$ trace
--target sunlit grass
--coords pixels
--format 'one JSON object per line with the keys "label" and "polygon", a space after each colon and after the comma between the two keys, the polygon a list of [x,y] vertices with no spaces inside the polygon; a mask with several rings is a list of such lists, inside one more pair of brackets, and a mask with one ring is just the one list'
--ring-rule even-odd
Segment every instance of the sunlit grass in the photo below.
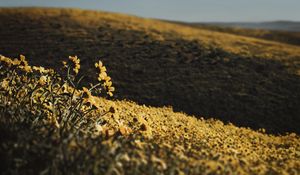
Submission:
{"label": "sunlit grass", "polygon": [[221,121],[199,119],[180,113],[175,113],[169,108],[154,108],[137,105],[133,102],[108,100],[100,97],[111,96],[114,90],[111,79],[107,74],[107,71],[102,62],[95,63],[95,75],[98,79],[98,84],[87,87],[80,87],[81,77],[77,77],[80,70],[80,61],[75,55],[61,65],[67,74],[63,77],[51,69],[29,65],[24,56],[17,59],[13,59],[1,56],[0,77],[0,127],[2,135],[0,151],[6,167],[3,172],[9,174],[105,174],[244,174],[300,174],[300,139],[298,135],[292,133],[285,136],[276,136],[265,134],[263,128],[259,133],[249,129],[236,127],[232,125],[224,125]]}

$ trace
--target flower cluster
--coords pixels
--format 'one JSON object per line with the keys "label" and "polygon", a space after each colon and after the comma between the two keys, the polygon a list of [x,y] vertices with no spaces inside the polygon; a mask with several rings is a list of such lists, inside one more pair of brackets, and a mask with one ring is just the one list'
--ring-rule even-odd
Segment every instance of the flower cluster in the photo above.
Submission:
{"label": "flower cluster", "polygon": [[20,59],[11,59],[7,57],[0,55],[0,61],[4,63],[9,67],[14,66],[16,66],[21,70],[27,73],[31,72],[33,71],[31,66],[29,66],[29,65],[25,57],[26,56],[20,55]]}
{"label": "flower cluster", "polygon": [[[21,111],[18,113],[23,114],[27,112],[40,115],[39,120],[48,122],[57,128],[64,130],[69,130],[76,127],[78,132],[83,127],[87,119],[85,116],[95,109],[100,110],[99,99],[97,96],[93,96],[92,93],[104,91],[102,87],[106,87],[110,90],[106,92],[110,94],[113,87],[111,87],[111,78],[107,76],[105,67],[101,65],[101,71],[106,73],[103,77],[103,81],[97,85],[93,86],[89,89],[85,87],[81,90],[76,89],[79,81],[75,81],[80,69],[80,61],[75,55],[74,57],[70,56],[69,61],[74,64],[71,65],[64,61],[64,67],[68,67],[68,73],[66,77],[63,77],[56,73],[53,69],[49,69],[39,66],[30,66],[25,58],[22,54],[19,59],[13,59],[0,55],[0,63],[2,63],[0,67],[0,90],[2,90],[0,94],[1,100],[11,105],[4,110],[15,111]],[[70,74],[70,69],[74,70],[74,74]],[[15,118],[23,118],[22,114]],[[99,118],[94,120],[96,121],[100,119]],[[24,102],[30,102],[27,104]]]}
{"label": "flower cluster", "polygon": [[[71,60],[73,62],[74,66],[73,71],[76,73],[74,74],[78,74],[80,69],[80,58],[79,60],[77,56],[69,56],[69,60]],[[66,62],[63,62],[63,64],[66,64]]]}
{"label": "flower cluster", "polygon": [[115,88],[112,86],[111,77],[107,75],[106,70],[106,68],[100,60],[98,63],[95,63],[95,67],[98,68],[99,72],[98,77],[98,81],[100,82],[104,82],[103,84],[107,91],[107,93],[109,96],[113,96],[113,92],[115,91]]}
{"label": "flower cluster", "polygon": [[0,60],[1,62],[6,64],[8,67],[13,66],[15,66],[20,65],[21,61],[17,59],[12,60],[12,59],[9,58],[2,55],[0,55]]}
{"label": "flower cluster", "polygon": [[21,55],[20,56],[20,63],[19,68],[24,71],[28,73],[31,72],[32,72],[32,70],[31,65],[30,67],[26,59],[25,60],[25,56]]}

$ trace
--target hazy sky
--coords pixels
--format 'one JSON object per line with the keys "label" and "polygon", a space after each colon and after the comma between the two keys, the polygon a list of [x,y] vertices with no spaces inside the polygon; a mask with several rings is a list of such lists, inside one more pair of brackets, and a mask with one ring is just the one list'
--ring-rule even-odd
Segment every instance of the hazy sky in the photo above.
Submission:
{"label": "hazy sky", "polygon": [[203,22],[206,21],[222,22],[235,21],[262,21],[287,20],[300,21],[300,0],[0,0],[0,7],[23,6],[35,6],[58,7],[74,7],[88,9],[94,9],[131,14],[139,16],[155,18],[167,19],[185,21]]}

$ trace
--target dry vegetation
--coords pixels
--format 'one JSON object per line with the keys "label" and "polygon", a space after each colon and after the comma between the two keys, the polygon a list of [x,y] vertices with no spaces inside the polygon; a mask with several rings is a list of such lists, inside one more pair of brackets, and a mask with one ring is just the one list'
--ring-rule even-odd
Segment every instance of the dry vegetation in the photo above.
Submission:
{"label": "dry vegetation", "polygon": [[170,21],[166,21],[168,22],[189,26],[201,29],[205,29],[211,31],[215,31],[225,33],[256,38],[263,39],[280,42],[295,45],[300,45],[300,32],[296,32],[282,31],[275,30],[255,29],[250,29],[235,27],[224,27],[215,25],[205,24],[198,24],[178,22]]}
{"label": "dry vegetation", "polygon": [[[300,110],[300,50],[298,46],[188,27],[118,14],[70,9],[29,9],[0,9],[0,54],[13,58],[22,53],[30,58],[29,63],[22,55],[20,59],[11,59],[1,55],[0,92],[0,161],[5,163],[1,170],[4,174],[186,174],[300,174],[300,158],[299,118]],[[80,58],[72,57],[64,64],[65,68],[61,69],[62,59],[75,54]],[[104,61],[112,78],[116,92],[106,71],[99,58]],[[34,68],[28,64],[42,65]],[[118,100],[110,101],[112,95]],[[162,108],[147,107],[148,105],[157,106]],[[195,115],[174,112],[173,110]],[[252,129],[265,128],[258,131]],[[230,122],[234,124],[223,124]]]}
{"label": "dry vegetation", "polygon": [[1,104],[0,113],[1,139],[0,150],[2,166],[1,174],[142,174],[298,174],[300,170],[300,138],[295,133],[284,136],[274,136],[265,134],[263,130],[257,132],[244,128],[238,128],[232,125],[224,125],[221,121],[199,119],[180,113],[175,113],[169,108],[152,108],[144,106],[139,106],[132,102],[120,101],[111,101],[92,95],[92,92],[99,94],[105,90],[111,96],[111,82],[102,63],[96,64],[99,69],[99,78],[100,83],[89,88],[76,89],[78,80],[77,76],[80,66],[78,57],[70,57],[71,63],[64,63],[68,73],[66,77],[60,76],[51,69],[29,65],[23,55],[18,60],[0,56],[1,65],[0,94]]}

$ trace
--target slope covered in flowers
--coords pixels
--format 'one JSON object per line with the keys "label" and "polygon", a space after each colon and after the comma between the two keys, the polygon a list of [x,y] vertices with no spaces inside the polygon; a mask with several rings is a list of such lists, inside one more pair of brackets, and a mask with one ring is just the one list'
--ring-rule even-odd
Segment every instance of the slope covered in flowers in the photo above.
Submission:
{"label": "slope covered in flowers", "polygon": [[24,56],[16,59],[0,56],[0,136],[1,173],[6,174],[296,174],[300,174],[300,137],[294,133],[282,136],[267,135],[263,130],[258,132],[247,128],[240,128],[231,124],[225,125],[219,120],[197,118],[181,113],[176,113],[170,108],[157,108],[138,105],[133,102],[108,100],[102,97],[106,94],[111,96],[114,90],[106,69],[101,62],[95,64],[96,69],[94,75],[98,75],[98,84],[79,88],[80,60],[76,57],[70,57],[69,61],[62,64],[67,72],[66,76],[61,76],[51,69],[29,65]]}
{"label": "slope covered in flowers", "polygon": [[76,55],[81,58],[81,68],[87,76],[83,81],[87,85],[91,82],[95,83],[96,79],[91,68],[99,58],[105,62],[116,87],[115,98],[131,100],[138,103],[159,107],[166,106],[172,106],[175,111],[182,111],[191,115],[217,118],[226,123],[230,122],[239,126],[250,127],[254,129],[265,128],[268,133],[276,133],[295,132],[300,133],[299,123],[300,103],[300,51],[299,47],[286,44],[201,29],[191,28],[150,19],[141,18],[119,14],[73,9],[61,9],[25,8],[23,9],[0,9],[0,54],[12,57],[16,57],[21,53],[31,58],[29,63],[49,67],[58,70],[62,60],[70,55]]}

